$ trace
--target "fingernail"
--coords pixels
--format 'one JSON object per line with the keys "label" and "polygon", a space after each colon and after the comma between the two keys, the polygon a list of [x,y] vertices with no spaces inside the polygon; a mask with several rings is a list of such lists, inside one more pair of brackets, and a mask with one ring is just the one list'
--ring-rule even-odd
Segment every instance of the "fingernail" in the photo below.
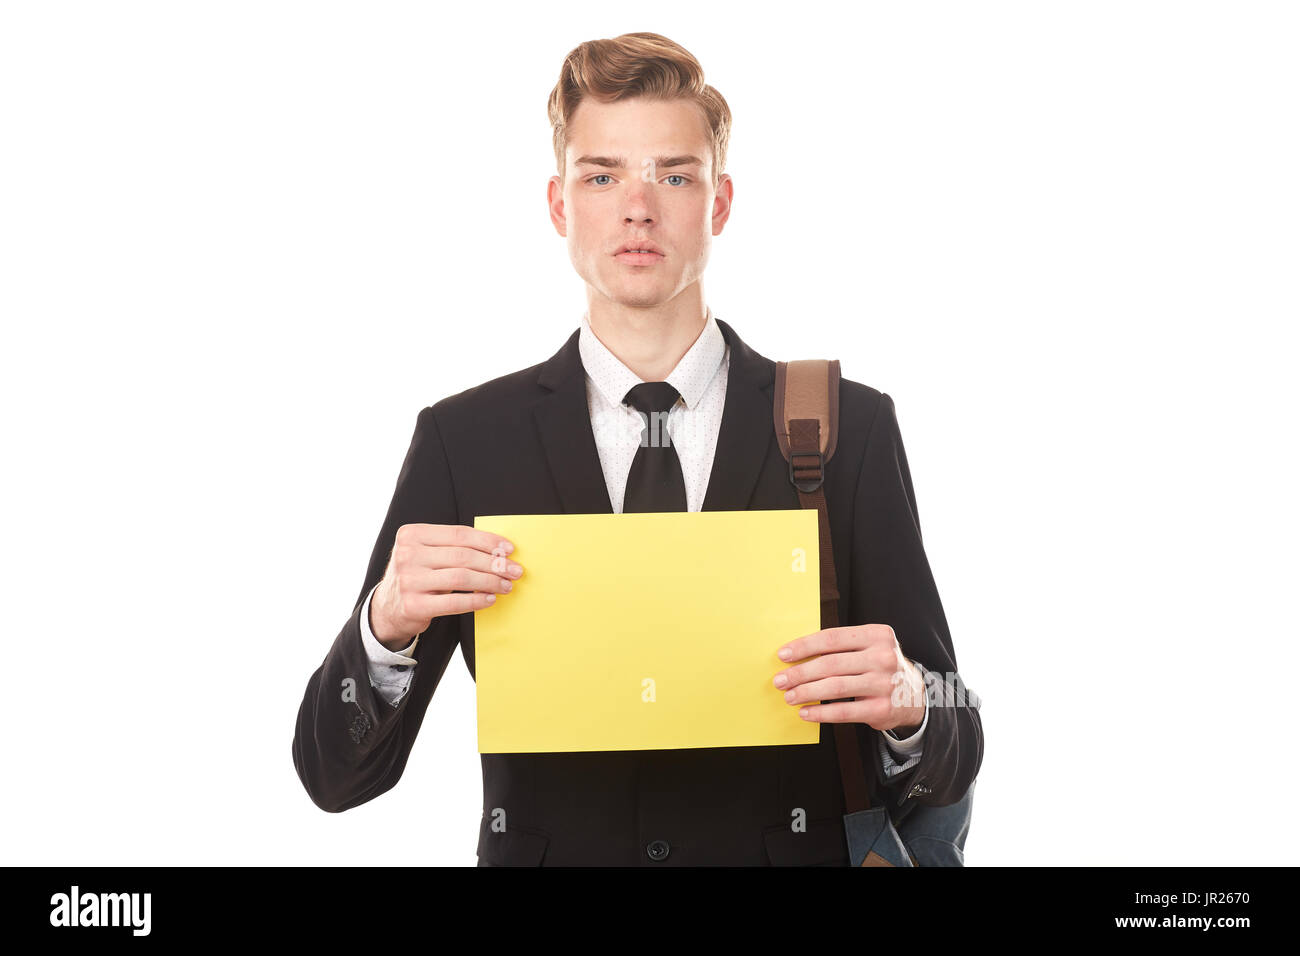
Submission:
{"label": "fingernail", "polygon": [[778,657],[782,660],[789,661],[792,656],[792,651],[788,648],[782,648],[778,653]]}
{"label": "fingernail", "polygon": [[513,563],[508,565],[508,572],[517,577],[522,574],[522,566]]}
{"label": "fingernail", "polygon": [[775,676],[774,681],[775,687],[780,688],[786,687],[788,683],[788,677],[783,673]]}
{"label": "fingernail", "polygon": [[496,596],[495,594],[488,594],[486,598],[486,603],[491,604],[495,602]]}
{"label": "fingernail", "polygon": [[504,549],[504,553],[508,555],[514,550],[514,545],[507,541],[501,543]]}
{"label": "fingernail", "polygon": [[504,591],[509,592],[512,588],[512,582],[508,580],[502,579],[502,587]]}
{"label": "fingernail", "polygon": [[784,697],[787,703],[794,703],[795,692],[791,690],[785,693]]}

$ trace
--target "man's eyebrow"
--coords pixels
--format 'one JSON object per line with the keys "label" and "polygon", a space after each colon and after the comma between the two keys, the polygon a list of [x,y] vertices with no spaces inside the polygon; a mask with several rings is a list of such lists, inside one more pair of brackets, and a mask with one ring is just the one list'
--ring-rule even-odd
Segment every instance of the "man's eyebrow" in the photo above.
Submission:
{"label": "man's eyebrow", "polygon": [[[622,157],[616,157],[592,155],[585,155],[575,160],[575,166],[589,165],[606,168],[619,169],[624,169],[628,167],[628,161]],[[661,156],[653,157],[656,168],[669,168],[687,166],[704,166],[703,161],[698,157],[691,155],[680,155],[676,156]]]}

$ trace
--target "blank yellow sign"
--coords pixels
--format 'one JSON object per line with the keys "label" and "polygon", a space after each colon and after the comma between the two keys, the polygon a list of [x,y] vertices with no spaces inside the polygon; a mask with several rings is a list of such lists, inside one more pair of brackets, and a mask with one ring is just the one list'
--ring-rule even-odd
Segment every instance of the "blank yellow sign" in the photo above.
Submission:
{"label": "blank yellow sign", "polygon": [[509,539],[525,574],[493,606],[474,612],[479,752],[486,753],[593,751],[816,744],[821,726],[802,719],[771,681],[786,665],[775,654],[782,644],[820,629],[820,585],[817,511],[810,509],[760,511],[478,516],[474,526]]}

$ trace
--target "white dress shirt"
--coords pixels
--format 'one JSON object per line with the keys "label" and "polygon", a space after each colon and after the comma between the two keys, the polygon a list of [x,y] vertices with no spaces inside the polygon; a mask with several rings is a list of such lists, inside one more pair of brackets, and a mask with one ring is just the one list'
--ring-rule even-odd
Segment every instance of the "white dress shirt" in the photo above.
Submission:
{"label": "white dress shirt", "polygon": [[[706,494],[724,407],[730,351],[710,308],[704,329],[666,379],[681,395],[663,423],[681,462],[689,511],[700,511]],[[630,389],[643,381],[607,348],[591,329],[585,312],[580,322],[579,350],[586,377],[587,402],[594,436],[613,513],[622,513],[623,497],[632,462],[641,441],[643,418],[638,411],[622,401]],[[373,587],[359,612],[362,638],[368,657],[370,683],[394,708],[407,692],[416,661],[413,656],[419,637],[401,651],[390,651],[376,640],[369,623],[369,605],[374,592]],[[881,735],[880,753],[887,777],[913,767],[921,758],[923,735],[928,723],[929,697],[927,693],[925,716],[918,730],[901,741],[890,730]],[[898,763],[889,750],[906,759]]]}

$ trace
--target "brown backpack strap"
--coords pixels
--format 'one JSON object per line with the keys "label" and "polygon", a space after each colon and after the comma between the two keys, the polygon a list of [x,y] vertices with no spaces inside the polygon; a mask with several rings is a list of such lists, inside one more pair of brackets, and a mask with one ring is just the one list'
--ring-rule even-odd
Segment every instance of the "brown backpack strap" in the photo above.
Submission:
{"label": "brown backpack strap", "polygon": [[[800,360],[777,363],[774,396],[774,424],[780,450],[789,464],[789,475],[804,508],[817,508],[819,515],[819,565],[821,573],[821,625],[824,629],[838,626],[838,592],[827,506],[823,484],[826,464],[834,454],[838,430],[840,375],[839,360]],[[855,727],[852,723],[833,723],[836,744],[847,813],[870,808],[869,791]]]}

